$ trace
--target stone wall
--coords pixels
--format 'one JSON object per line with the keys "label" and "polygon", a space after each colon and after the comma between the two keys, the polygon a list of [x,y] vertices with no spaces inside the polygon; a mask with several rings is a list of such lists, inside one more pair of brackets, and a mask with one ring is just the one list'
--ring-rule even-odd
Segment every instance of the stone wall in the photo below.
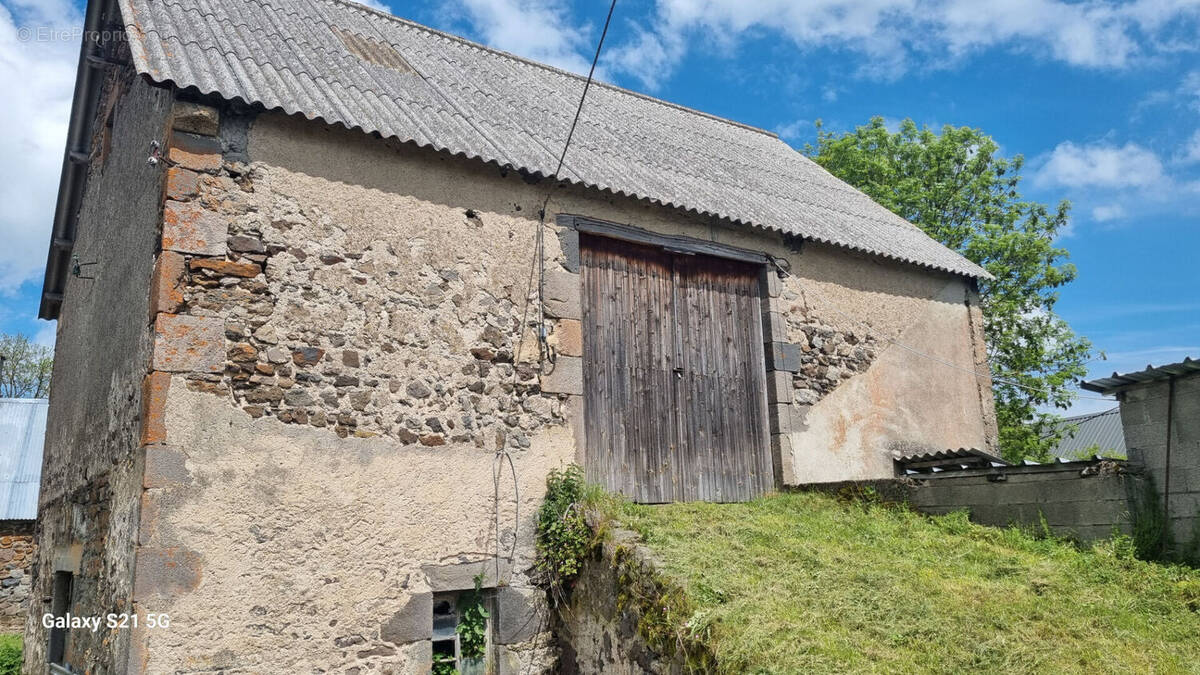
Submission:
{"label": "stone wall", "polygon": [[[1200,374],[1176,378],[1169,430],[1167,403],[1171,386],[1165,381],[1154,382],[1129,388],[1119,394],[1121,418],[1130,462],[1141,466],[1152,480],[1161,500],[1166,500],[1169,511],[1172,538],[1180,554],[1200,561]],[[1170,478],[1167,478],[1167,433],[1171,433]]]}
{"label": "stone wall", "polygon": [[571,675],[624,675],[716,672],[715,656],[703,641],[686,636],[663,640],[663,645],[652,645],[639,625],[644,622],[657,627],[663,620],[645,616],[686,596],[675,584],[662,574],[652,552],[645,548],[634,533],[611,528],[584,562],[563,604],[555,608],[552,615],[554,631],[561,645],[561,656],[555,672]]}
{"label": "stone wall", "polygon": [[[128,672],[161,672],[187,668],[290,672],[423,672],[429,668],[433,595],[471,587],[473,572],[486,572],[485,585],[496,588],[490,659],[499,672],[544,671],[555,656],[540,597],[531,580],[534,516],[548,471],[575,459],[568,419],[579,381],[563,377],[574,352],[568,316],[548,321],[557,364],[539,367],[534,329],[521,330],[529,270],[518,263],[532,248],[533,224],[525,217],[496,218],[481,209],[475,185],[445,175],[425,179],[449,193],[432,202],[412,195],[412,189],[368,190],[344,172],[358,161],[318,127],[270,115],[255,120],[224,110],[180,102],[176,107],[162,211],[162,251],[155,266],[151,307],[153,349],[144,415],[145,473],[134,588],[135,608],[171,615],[170,629],[137,631]],[[320,172],[290,156],[322,157]],[[405,166],[400,155],[396,168],[428,175],[430,166]]]}
{"label": "stone wall", "polygon": [[[119,609],[170,614],[170,627],[72,637],[72,662],[109,671],[421,672],[430,662],[425,601],[466,568],[498,566],[492,660],[500,672],[547,670],[556,655],[532,578],[534,514],[549,470],[587,458],[581,423],[582,366],[577,234],[556,224],[558,215],[574,214],[766,252],[791,269],[790,275],[763,270],[764,331],[777,474],[787,481],[880,474],[894,446],[986,446],[995,428],[977,378],[913,359],[887,343],[898,337],[919,342],[940,358],[979,362],[977,308],[969,281],[758,231],[582,188],[531,181],[502,169],[279,114],[177,101],[137,80],[128,96],[116,96],[109,156],[92,177],[77,249],[84,261],[99,261],[99,280],[71,279],[62,317],[55,385],[61,430],[48,443],[43,529],[56,551],[38,563],[44,578],[64,564],[80,574],[79,610],[93,615]],[[545,324],[529,301],[532,251],[547,193]],[[161,139],[165,158],[155,167],[145,163],[150,141]],[[28,634],[44,646],[45,633],[31,622]],[[123,110],[139,111],[138,127]]]}
{"label": "stone wall", "polygon": [[0,633],[21,633],[24,629],[26,616],[29,609],[32,584],[30,574],[37,550],[34,534],[34,521],[0,521]]}
{"label": "stone wall", "polygon": [[786,258],[790,272],[778,281],[779,290],[768,302],[768,365],[784,375],[769,392],[778,424],[774,443],[783,485],[890,477],[895,454],[966,447],[995,450],[996,426],[978,297],[971,281],[806,242]]}
{"label": "stone wall", "polygon": [[[663,233],[700,237],[788,257],[794,270],[872,281],[868,289],[848,289],[861,314],[891,334],[914,325],[936,332],[945,352],[971,352],[967,283],[962,280],[886,263],[869,273],[853,272],[864,260],[813,245],[800,252],[777,236],[732,229],[707,219],[578,188],[527,182],[500,169],[271,113],[247,118],[237,111],[200,109],[176,118],[192,126],[173,135],[152,303],[154,345],[146,419],[146,465],[134,601],[141,610],[171,613],[170,631],[141,631],[130,671],[155,672],[184,668],[418,672],[429,662],[424,599],[440,591],[441,567],[515,558],[495,581],[508,616],[537,617],[540,594],[532,584],[534,515],[548,470],[587,457],[581,434],[582,367],[577,233],[556,224],[559,214],[579,214]],[[791,410],[813,409],[870,373],[882,350],[876,333],[842,325],[805,297],[797,279],[764,275],[769,346],[776,442],[798,433]],[[852,459],[866,452],[891,461],[880,440],[982,445],[987,432],[973,378],[944,377],[958,388],[929,390],[927,364],[921,362],[899,408],[905,422],[841,445]],[[556,656],[543,622],[535,630],[511,631],[497,624],[494,658],[500,669],[547,668]],[[531,251],[547,191],[546,347],[554,358],[539,359],[537,311],[529,304]],[[926,399],[964,392],[972,397],[947,406]],[[874,402],[869,412],[890,419],[886,402]],[[816,392],[815,405],[796,402],[799,391]],[[980,421],[955,419],[965,405]],[[514,472],[496,452],[510,452]]]}
{"label": "stone wall", "polygon": [[[148,85],[128,70],[112,70],[104,88],[73,252],[84,265],[80,276],[68,275],[58,326],[49,408],[38,515],[38,554],[32,572],[32,599],[25,630],[25,673],[45,673],[47,634],[40,621],[56,570],[75,574],[71,614],[89,616],[130,610],[134,545],[142,474],[140,447],[142,388],[149,356],[146,313],[150,277],[156,250],[162,188],[162,170],[147,164],[152,142],[164,140],[171,93]],[[128,631],[102,629],[98,631],[72,631],[67,647],[68,662],[96,673],[122,673],[129,642]]]}

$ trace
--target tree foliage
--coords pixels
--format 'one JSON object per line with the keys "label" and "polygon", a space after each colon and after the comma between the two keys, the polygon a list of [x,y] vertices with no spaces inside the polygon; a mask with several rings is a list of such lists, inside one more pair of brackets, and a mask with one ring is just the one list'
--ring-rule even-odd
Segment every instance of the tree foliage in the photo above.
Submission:
{"label": "tree foliage", "polygon": [[1070,384],[1085,375],[1090,343],[1053,312],[1059,289],[1076,278],[1076,270],[1056,240],[1068,225],[1070,204],[1064,200],[1053,209],[1044,204],[1023,199],[1019,190],[1024,157],[1003,158],[995,141],[978,129],[945,125],[940,134],[905,119],[896,132],[889,131],[878,116],[868,124],[841,135],[825,131],[818,122],[817,146],[807,146],[805,152],[822,166],[993,274],[994,280],[981,280],[979,285],[1002,451],[1009,460],[1048,458],[1048,451],[1060,439],[1056,415],[1042,411],[1047,407],[1068,408],[1075,396]]}
{"label": "tree foliage", "polygon": [[14,335],[0,334],[0,394],[0,398],[43,398],[48,396],[53,356],[51,348],[33,342],[27,337],[19,333]]}

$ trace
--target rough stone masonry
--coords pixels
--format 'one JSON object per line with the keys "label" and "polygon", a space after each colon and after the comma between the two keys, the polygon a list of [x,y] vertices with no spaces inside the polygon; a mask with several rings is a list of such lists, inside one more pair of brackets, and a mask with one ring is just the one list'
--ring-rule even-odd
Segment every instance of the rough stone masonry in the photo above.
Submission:
{"label": "rough stone masonry", "polygon": [[[581,434],[582,354],[578,234],[555,223],[569,213],[766,252],[790,263],[791,276],[763,275],[763,312],[776,473],[784,483],[891,472],[890,442],[936,447],[986,444],[991,436],[979,383],[897,355],[887,340],[919,342],[947,361],[981,360],[971,286],[959,278],[743,228],[582,187],[538,183],[494,167],[297,118],[206,100],[185,100],[136,80],[111,94],[112,157],[94,165],[76,249],[103,270],[91,287],[71,279],[60,325],[59,367],[93,374],[55,373],[55,401],[67,429],[106,429],[102,441],[56,436],[43,504],[49,554],[40,556],[36,595],[46,595],[53,572],[71,570],[80,578],[79,609],[168,613],[171,628],[80,636],[71,658],[113,672],[424,672],[430,661],[433,598],[469,588],[482,573],[494,607],[490,655],[498,672],[548,672],[558,654],[533,577],[535,515],[549,470],[587,458]],[[547,190],[545,324],[529,306],[531,254]],[[149,168],[144,157],[149,139],[161,139],[166,161]],[[31,643],[45,645],[44,631],[29,624]],[[31,665],[45,658],[40,646],[31,649]],[[829,311],[830,299],[857,321]],[[108,419],[107,408],[130,412]]]}

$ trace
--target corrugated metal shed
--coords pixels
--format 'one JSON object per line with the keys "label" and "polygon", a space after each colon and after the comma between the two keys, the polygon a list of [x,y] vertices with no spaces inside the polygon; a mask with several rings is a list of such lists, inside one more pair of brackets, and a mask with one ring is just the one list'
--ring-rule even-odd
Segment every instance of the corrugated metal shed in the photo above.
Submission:
{"label": "corrugated metal shed", "polygon": [[[1063,438],[1050,452],[1053,456],[1067,460],[1082,459],[1081,453],[1088,451],[1089,457],[1097,454],[1104,457],[1125,456],[1126,450],[1119,408],[1115,408],[1101,413],[1064,418],[1060,423],[1060,427],[1077,425],[1077,430],[1072,434]],[[1090,452],[1094,445],[1099,451]]]}
{"label": "corrugated metal shed", "polygon": [[47,399],[0,399],[0,520],[36,519],[48,405]]}
{"label": "corrugated metal shed", "polygon": [[[544,176],[552,175],[584,85],[584,79],[342,0],[119,0],[136,68],[155,81],[262,106]],[[774,135],[608,85],[592,88],[560,178],[566,181],[962,275],[986,278],[988,273],[828,173]]]}
{"label": "corrugated metal shed", "polygon": [[1111,377],[1095,379],[1081,384],[1081,388],[1107,395],[1132,385],[1162,380],[1195,373],[1200,373],[1200,361],[1185,356],[1184,361],[1157,367],[1148,364],[1145,370],[1126,374],[1113,373]]}

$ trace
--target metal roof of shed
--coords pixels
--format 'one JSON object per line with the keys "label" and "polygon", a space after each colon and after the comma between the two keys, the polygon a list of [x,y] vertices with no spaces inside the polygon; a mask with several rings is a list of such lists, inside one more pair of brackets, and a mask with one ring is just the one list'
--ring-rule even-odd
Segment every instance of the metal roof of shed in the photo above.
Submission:
{"label": "metal roof of shed", "polygon": [[48,405],[48,399],[0,399],[0,520],[36,519]]}
{"label": "metal roof of shed", "polygon": [[[584,85],[584,78],[507,54],[345,0],[118,0],[136,69],[154,80],[368,132],[542,176],[552,175]],[[591,89],[560,178],[569,182],[965,276],[987,278],[987,272],[832,175],[772,134],[605,84]]]}
{"label": "metal roof of shed", "polygon": [[1200,360],[1195,360],[1186,356],[1183,361],[1157,367],[1148,364],[1145,370],[1124,374],[1115,373],[1110,377],[1097,379],[1082,383],[1081,388],[1107,395],[1134,385],[1165,380],[1172,378],[1200,372]]}
{"label": "metal roof of shed", "polygon": [[1053,456],[1067,460],[1082,459],[1080,452],[1095,447],[1100,453],[1089,453],[1106,456],[1127,454],[1120,414],[1118,407],[1100,413],[1063,418],[1059,423],[1059,427],[1077,425],[1077,430],[1061,439],[1050,452]]}

